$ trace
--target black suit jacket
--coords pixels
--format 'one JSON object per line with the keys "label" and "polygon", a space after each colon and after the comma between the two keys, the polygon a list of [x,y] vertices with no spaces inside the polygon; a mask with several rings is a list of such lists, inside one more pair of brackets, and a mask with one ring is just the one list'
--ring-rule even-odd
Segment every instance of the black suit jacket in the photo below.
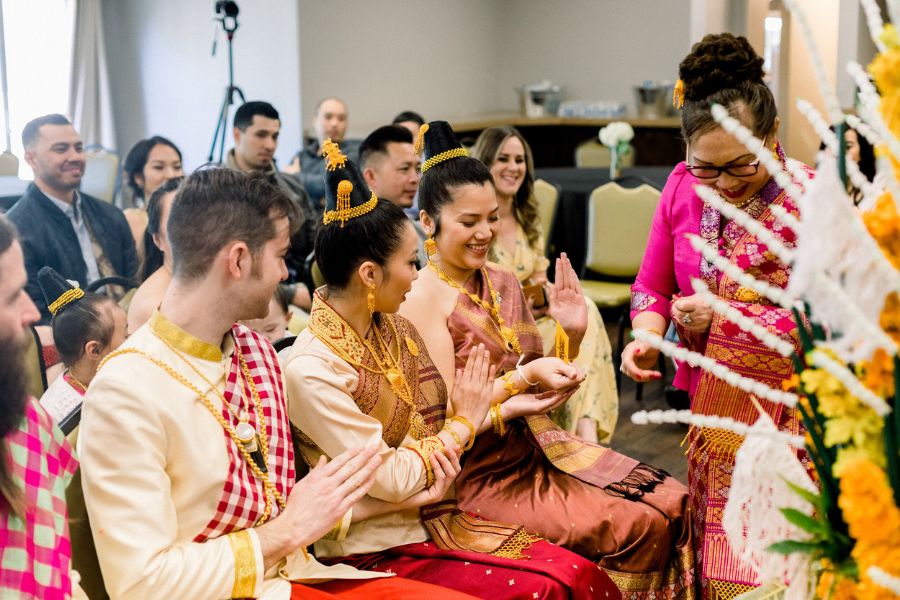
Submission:
{"label": "black suit jacket", "polygon": [[[51,317],[37,278],[37,273],[44,266],[51,266],[67,279],[78,281],[83,289],[90,283],[87,279],[87,269],[76,234],[69,219],[33,182],[23,195],[9,211],[6,216],[16,225],[25,259],[28,281],[26,290],[41,312],[41,324],[47,324]],[[133,278],[137,272],[138,261],[132,234],[122,211],[113,205],[88,195],[81,193],[80,209],[118,276]]]}

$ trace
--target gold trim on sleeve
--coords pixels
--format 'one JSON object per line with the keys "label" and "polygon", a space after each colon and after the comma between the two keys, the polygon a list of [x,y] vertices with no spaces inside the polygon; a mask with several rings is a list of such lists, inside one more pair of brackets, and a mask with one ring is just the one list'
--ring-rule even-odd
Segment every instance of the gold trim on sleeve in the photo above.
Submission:
{"label": "gold trim on sleeve", "polygon": [[257,564],[253,541],[249,531],[244,530],[226,535],[229,541],[233,555],[234,563],[234,582],[231,596],[235,598],[247,598],[256,596]]}

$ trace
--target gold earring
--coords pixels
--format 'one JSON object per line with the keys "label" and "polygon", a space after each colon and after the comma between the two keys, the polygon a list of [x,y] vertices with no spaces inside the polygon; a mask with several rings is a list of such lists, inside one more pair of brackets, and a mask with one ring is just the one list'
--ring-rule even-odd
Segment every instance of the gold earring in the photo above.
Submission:
{"label": "gold earring", "polygon": [[367,296],[367,306],[370,316],[374,314],[375,310],[375,297],[374,292],[375,286],[373,284],[369,286],[369,290]]}
{"label": "gold earring", "polygon": [[437,247],[436,243],[430,235],[424,242],[424,250],[426,254],[429,258],[433,257],[437,251]]}

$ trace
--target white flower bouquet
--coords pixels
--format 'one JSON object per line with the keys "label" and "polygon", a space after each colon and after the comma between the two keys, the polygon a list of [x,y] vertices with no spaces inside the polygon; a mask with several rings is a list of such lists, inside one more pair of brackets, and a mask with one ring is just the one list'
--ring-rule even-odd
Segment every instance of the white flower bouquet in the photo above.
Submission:
{"label": "white flower bouquet", "polygon": [[611,153],[610,176],[614,180],[619,174],[619,160],[623,156],[630,150],[630,142],[634,136],[634,131],[631,125],[625,122],[619,121],[615,121],[602,128],[599,133],[599,139],[602,144],[610,149]]}

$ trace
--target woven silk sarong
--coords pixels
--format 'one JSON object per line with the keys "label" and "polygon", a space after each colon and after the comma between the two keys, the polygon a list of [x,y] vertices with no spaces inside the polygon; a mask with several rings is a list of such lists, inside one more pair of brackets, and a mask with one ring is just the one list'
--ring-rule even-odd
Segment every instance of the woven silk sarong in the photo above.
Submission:
{"label": "woven silk sarong", "polygon": [[[729,492],[736,451],[743,441],[741,436],[721,430],[692,428],[689,434],[689,482],[698,560],[702,566],[702,584],[704,597],[727,600],[759,584],[753,570],[739,561],[732,551],[722,526],[722,516]],[[736,372],[778,389],[793,372],[792,361],[769,349],[753,336],[716,314],[705,337],[696,336],[679,327],[680,340],[689,348],[700,351]],[[700,235],[719,248],[720,254],[752,276],[777,287],[786,287],[790,271],[759,240],[733,221],[722,226],[719,213],[709,205],[704,205]],[[772,305],[701,259],[700,275],[713,292],[784,340],[798,346],[796,324],[789,310]],[[759,415],[750,395],[705,372],[701,377],[691,404],[692,411],[703,414],[726,416],[745,423],[754,423]],[[794,245],[795,235],[777,220],[771,210],[772,205],[782,206],[795,216],[798,210],[783,191],[770,181],[745,210],[790,246]],[[761,406],[779,428],[796,434],[802,430],[794,410],[760,399]]]}
{"label": "woven silk sarong", "polygon": [[[502,518],[524,524],[529,530],[600,564],[627,598],[694,598],[694,563],[686,488],[666,474],[607,448],[583,442],[559,428],[544,415],[509,421],[507,434],[502,438],[490,431],[481,434],[467,457],[456,486],[461,508],[492,518]],[[457,367],[463,366],[470,352],[479,343],[484,343],[501,370],[513,369],[520,358],[506,349],[489,315],[462,293],[448,323],[455,347]],[[542,356],[542,344],[515,275],[490,265],[485,269],[500,297],[500,310],[506,324],[517,332],[526,362]],[[490,294],[479,272],[466,281],[466,289],[487,300]]]}

